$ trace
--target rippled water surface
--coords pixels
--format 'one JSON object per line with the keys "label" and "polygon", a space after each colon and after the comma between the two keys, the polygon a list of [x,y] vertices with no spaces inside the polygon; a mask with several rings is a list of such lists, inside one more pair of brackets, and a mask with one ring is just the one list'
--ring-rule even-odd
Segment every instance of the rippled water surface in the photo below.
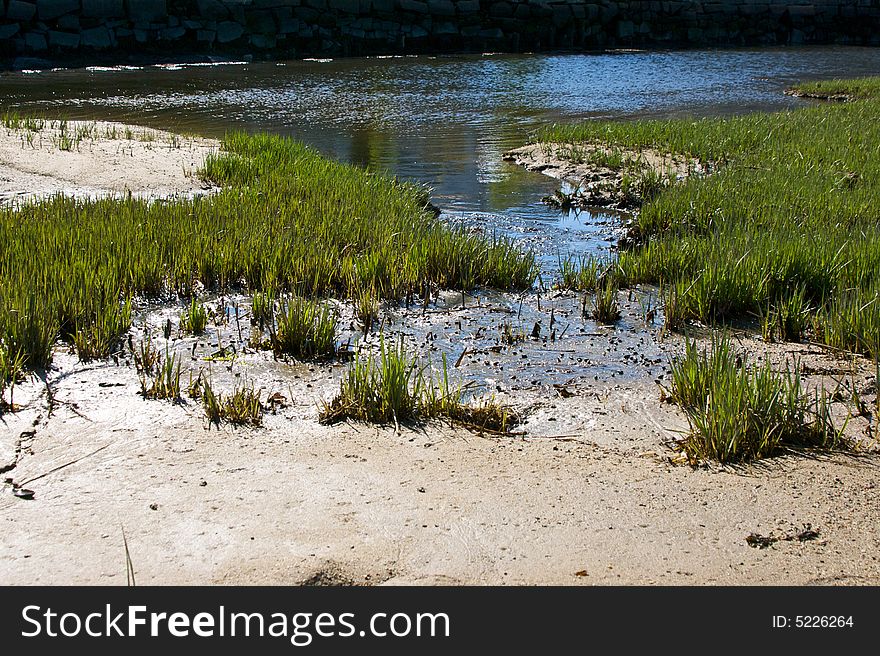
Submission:
{"label": "rippled water surface", "polygon": [[542,192],[554,186],[539,175],[526,173],[500,161],[503,150],[524,143],[542,123],[602,117],[701,115],[793,107],[802,102],[782,95],[783,88],[795,80],[880,73],[880,50],[865,48],[805,48],[787,49],[613,53],[585,55],[494,55],[447,57],[407,57],[168,66],[136,68],[68,70],[2,74],[0,92],[6,107],[64,114],[72,118],[110,118],[218,136],[231,128],[272,131],[305,140],[331,156],[385,170],[432,185],[438,203],[446,208],[467,211],[531,213]]}

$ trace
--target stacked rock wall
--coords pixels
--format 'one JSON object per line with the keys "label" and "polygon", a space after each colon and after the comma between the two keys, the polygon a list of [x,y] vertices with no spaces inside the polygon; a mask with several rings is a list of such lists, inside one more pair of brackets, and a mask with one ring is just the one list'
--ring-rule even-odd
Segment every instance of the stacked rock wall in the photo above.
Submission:
{"label": "stacked rock wall", "polygon": [[499,0],[0,0],[0,56],[64,56],[72,53],[87,57],[94,53],[253,53],[267,56],[348,55],[426,52],[587,50],[634,47],[675,47],[842,43],[880,45],[880,0],[815,0],[803,2],[776,2],[764,0],[669,1]]}

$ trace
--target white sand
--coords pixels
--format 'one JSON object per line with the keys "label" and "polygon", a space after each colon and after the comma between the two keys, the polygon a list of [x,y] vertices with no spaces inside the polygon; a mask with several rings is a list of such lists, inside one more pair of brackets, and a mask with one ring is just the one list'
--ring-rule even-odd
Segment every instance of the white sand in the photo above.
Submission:
{"label": "white sand", "polygon": [[66,135],[74,141],[78,132],[89,132],[68,149],[62,148],[63,141],[59,122],[47,121],[40,131],[0,127],[0,202],[14,202],[61,193],[83,197],[95,197],[131,193],[138,196],[153,198],[206,193],[212,188],[196,175],[206,156],[219,150],[219,142],[198,137],[180,136],[152,129],[107,122],[68,121],[66,125]]}

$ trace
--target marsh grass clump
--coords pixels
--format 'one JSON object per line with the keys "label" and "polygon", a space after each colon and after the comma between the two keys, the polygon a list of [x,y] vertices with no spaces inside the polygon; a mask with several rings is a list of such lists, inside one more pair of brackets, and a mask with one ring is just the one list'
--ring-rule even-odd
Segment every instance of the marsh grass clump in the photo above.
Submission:
{"label": "marsh grass clump", "polygon": [[793,95],[829,100],[850,101],[880,97],[880,77],[875,76],[858,79],[842,79],[824,80],[798,84],[786,91]]}
{"label": "marsh grass clump", "polygon": [[773,324],[778,334],[783,341],[796,342],[802,341],[809,323],[810,307],[805,298],[804,290],[800,289],[779,301],[773,314]]}
{"label": "marsh grass clump", "polygon": [[22,115],[17,112],[6,111],[3,115],[2,120],[3,125],[8,129],[17,131],[24,130],[31,134],[42,131],[46,124],[46,120],[42,118],[28,115]]}
{"label": "marsh grass clump", "polygon": [[81,361],[88,362],[92,360],[106,358],[114,352],[119,344],[121,335],[131,326],[131,301],[126,301],[120,306],[104,306],[99,314],[84,326],[75,330],[73,341],[77,354]]}
{"label": "marsh grass clump", "polygon": [[435,416],[446,418],[475,432],[502,435],[510,434],[511,430],[520,423],[520,417],[514,410],[498,402],[493,395],[475,403],[465,404],[460,401],[449,404]]}
{"label": "marsh grass clump", "polygon": [[154,348],[151,333],[145,329],[144,335],[136,348],[130,335],[128,339],[128,344],[136,369],[139,374],[152,374],[161,360],[161,356],[158,350]]}
{"label": "marsh grass clump", "polygon": [[[535,257],[506,238],[473,233],[441,222],[428,207],[426,189],[349,165],[331,162],[306,146],[286,138],[236,133],[223,139],[223,152],[208,158],[198,175],[223,189],[211,196],[155,203],[133,197],[84,200],[58,195],[0,211],[0,340],[25,356],[28,369],[48,366],[53,348],[59,339],[74,341],[77,332],[84,357],[105,357],[113,338],[125,335],[127,322],[103,320],[129,298],[158,298],[174,292],[190,297],[193,289],[221,295],[235,290],[266,294],[266,310],[253,312],[258,322],[269,317],[270,294],[294,293],[311,298],[353,298],[360,289],[374,289],[380,300],[396,300],[426,288],[471,289],[476,285],[511,291],[529,288],[536,277]],[[69,140],[78,135],[65,127]]]}
{"label": "marsh grass clump", "polygon": [[252,299],[251,314],[251,324],[257,326],[262,330],[268,325],[273,324],[275,313],[275,294],[271,291],[259,292],[255,293]]}
{"label": "marsh grass clump", "polygon": [[325,403],[319,418],[322,424],[331,424],[346,419],[397,426],[408,423],[416,423],[433,418],[443,418],[472,430],[501,434],[507,432],[519,422],[518,414],[491,398],[476,405],[469,405],[463,402],[464,387],[450,385],[446,356],[443,357],[439,380],[428,374],[415,356],[408,353],[402,338],[393,344],[386,344],[383,334],[380,339],[378,359],[358,351],[342,379],[339,392],[330,403]]}
{"label": "marsh grass clump", "polygon": [[880,292],[880,229],[876,209],[880,200],[880,161],[874,155],[880,146],[880,78],[801,85],[805,89],[847,95],[851,102],[818,105],[789,111],[697,120],[592,121],[577,125],[548,127],[539,137],[540,141],[597,144],[633,151],[645,148],[698,161],[711,175],[691,176],[681,181],[645,179],[645,187],[653,190],[630,228],[618,261],[620,285],[655,284],[663,287],[667,326],[679,330],[691,322],[722,325],[751,316],[764,316],[764,333],[783,340],[803,339],[812,329],[815,340],[871,356],[880,339],[880,322],[872,304]]}
{"label": "marsh grass clump", "polygon": [[583,254],[575,257],[569,257],[565,259],[559,258],[559,280],[556,286],[562,289],[576,291],[594,290],[599,279],[607,269],[609,262],[590,254]]}
{"label": "marsh grass clump", "polygon": [[166,351],[164,357],[160,356],[153,369],[152,378],[146,371],[141,373],[141,383],[142,395],[148,399],[168,399],[176,401],[181,399],[181,388],[180,384],[181,374],[181,357],[177,354]]}
{"label": "marsh grass clump", "polygon": [[208,320],[208,313],[206,309],[193,298],[189,304],[180,315],[180,329],[185,334],[201,335],[205,333]]}
{"label": "marsh grass clump", "polygon": [[673,360],[670,398],[685,410],[692,430],[680,445],[690,461],[715,460],[722,462],[738,462],[754,460],[793,450],[838,448],[847,444],[842,431],[835,428],[831,416],[831,398],[821,389],[811,393],[803,388],[800,369],[797,364],[783,373],[775,372],[768,361],[754,367],[747,366],[745,355],[733,353],[729,337],[714,336],[708,348],[700,350],[695,341],[687,340],[684,355]]}
{"label": "marsh grass clump", "polygon": [[277,355],[289,355],[302,360],[332,357],[336,352],[336,312],[332,307],[325,303],[300,297],[293,297],[283,303],[276,317],[277,325],[270,337],[271,348]]}
{"label": "marsh grass clump", "polygon": [[379,296],[375,288],[366,288],[358,290],[354,300],[354,304],[355,314],[357,318],[362,332],[366,335],[370,333],[376,323],[378,323],[380,308]]}
{"label": "marsh grass clump", "polygon": [[619,288],[613,279],[607,279],[603,282],[599,282],[595,290],[591,317],[599,323],[606,324],[613,324],[621,318],[618,296],[619,292]]}
{"label": "marsh grass clump", "polygon": [[407,353],[402,338],[392,345],[386,345],[384,334],[380,339],[379,358],[375,359],[359,350],[355,354],[354,358],[342,379],[339,393],[330,404],[326,404],[320,416],[322,423],[331,423],[347,418],[373,423],[386,424],[398,424],[412,421],[419,418],[419,407],[424,385],[424,379],[416,357]]}
{"label": "marsh grass clump", "polygon": [[211,423],[218,424],[223,420],[237,426],[248,425],[258,427],[262,425],[263,417],[263,406],[260,399],[261,391],[255,390],[252,384],[243,383],[235,388],[231,395],[225,396],[221,393],[215,392],[207,380],[201,380],[199,395],[202,400],[203,408],[206,416]]}
{"label": "marsh grass clump", "polygon": [[511,346],[518,344],[526,340],[526,332],[521,326],[515,327],[511,321],[505,321],[501,323],[499,340],[502,345]]}

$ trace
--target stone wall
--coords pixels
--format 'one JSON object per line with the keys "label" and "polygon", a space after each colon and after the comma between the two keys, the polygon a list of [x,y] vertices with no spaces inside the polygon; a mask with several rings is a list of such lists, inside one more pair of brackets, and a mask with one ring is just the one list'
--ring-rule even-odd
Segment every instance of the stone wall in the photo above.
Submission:
{"label": "stone wall", "polygon": [[590,50],[603,48],[762,45],[819,43],[880,44],[880,0],[812,0],[801,2],[777,2],[770,0],[661,1],[507,0],[0,0],[0,56],[8,59],[15,56],[109,58],[125,55],[166,56],[174,54],[247,53],[268,56],[350,55],[418,52]]}

